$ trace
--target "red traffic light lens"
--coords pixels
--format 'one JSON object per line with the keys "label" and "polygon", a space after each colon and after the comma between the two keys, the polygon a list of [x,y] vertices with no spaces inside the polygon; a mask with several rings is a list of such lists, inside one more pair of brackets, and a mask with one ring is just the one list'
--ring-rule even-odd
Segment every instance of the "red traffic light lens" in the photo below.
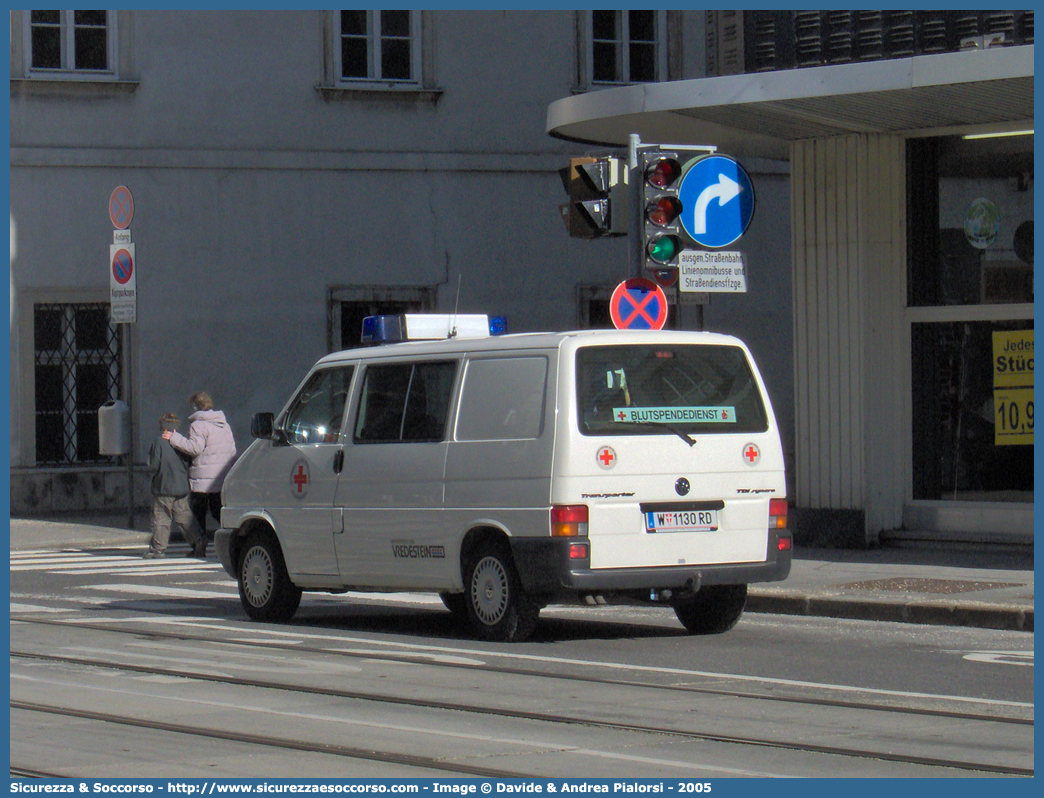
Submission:
{"label": "red traffic light lens", "polygon": [[659,189],[663,189],[672,185],[681,175],[681,167],[677,160],[666,158],[657,160],[646,169],[645,178],[647,183]]}
{"label": "red traffic light lens", "polygon": [[665,196],[649,204],[646,209],[646,218],[650,223],[659,227],[665,227],[671,224],[682,212],[682,204],[676,197],[670,196]]}

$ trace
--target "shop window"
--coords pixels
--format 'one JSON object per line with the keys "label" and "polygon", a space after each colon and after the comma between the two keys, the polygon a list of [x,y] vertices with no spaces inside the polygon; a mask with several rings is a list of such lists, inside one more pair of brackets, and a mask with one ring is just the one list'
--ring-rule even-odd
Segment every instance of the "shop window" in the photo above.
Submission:
{"label": "shop window", "polygon": [[908,142],[908,313],[911,323],[912,495],[915,500],[1033,502],[1034,392],[1033,138],[1032,134],[988,137],[950,137],[915,140]]}
{"label": "shop window", "polygon": [[109,322],[108,303],[36,304],[34,308],[34,370],[36,463],[54,465],[90,462],[108,462],[109,458],[99,454],[97,413],[100,406],[119,396],[121,349],[117,327]]}
{"label": "shop window", "polygon": [[1034,295],[1033,249],[1033,135],[973,139],[953,137],[913,140],[907,145],[910,205],[908,298],[910,306],[984,305],[1032,303]]}
{"label": "shop window", "polygon": [[1033,321],[979,322],[919,323],[912,325],[913,427],[913,498],[923,500],[1033,501],[1034,404],[1033,399]]}

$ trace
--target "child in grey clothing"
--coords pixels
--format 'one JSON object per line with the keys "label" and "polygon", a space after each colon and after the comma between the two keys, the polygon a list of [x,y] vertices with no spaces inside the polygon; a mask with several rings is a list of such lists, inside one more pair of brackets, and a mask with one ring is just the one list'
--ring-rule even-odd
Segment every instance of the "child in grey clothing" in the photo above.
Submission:
{"label": "child in grey clothing", "polygon": [[190,488],[188,478],[189,459],[175,450],[161,432],[176,429],[179,423],[177,415],[167,412],[160,419],[161,433],[151,445],[147,466],[155,471],[152,481],[152,507],[151,520],[152,540],[144,558],[150,559],[163,557],[169,541],[172,521],[179,526],[185,539],[192,546],[188,556],[204,557],[206,538],[201,535],[189,503]]}

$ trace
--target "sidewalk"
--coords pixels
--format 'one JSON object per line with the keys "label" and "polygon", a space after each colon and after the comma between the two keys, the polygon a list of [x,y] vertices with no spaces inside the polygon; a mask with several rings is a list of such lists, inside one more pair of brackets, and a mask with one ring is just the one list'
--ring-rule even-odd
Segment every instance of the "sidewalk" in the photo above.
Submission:
{"label": "sidewalk", "polygon": [[750,585],[747,610],[755,612],[1002,629],[1032,632],[1034,628],[1034,576],[1032,552],[995,551],[948,548],[941,546],[926,548],[881,548],[870,550],[840,550],[797,547],[790,576],[783,582]]}
{"label": "sidewalk", "polygon": [[[746,610],[753,612],[1031,631],[1034,627],[1034,576],[1032,551],[990,550],[940,546],[931,548],[881,548],[868,551],[797,547],[790,576],[783,582],[751,585]],[[144,550],[149,540],[147,512],[135,512],[135,529],[127,529],[127,512],[42,519],[11,519],[11,550],[95,547],[109,545],[141,545]]]}

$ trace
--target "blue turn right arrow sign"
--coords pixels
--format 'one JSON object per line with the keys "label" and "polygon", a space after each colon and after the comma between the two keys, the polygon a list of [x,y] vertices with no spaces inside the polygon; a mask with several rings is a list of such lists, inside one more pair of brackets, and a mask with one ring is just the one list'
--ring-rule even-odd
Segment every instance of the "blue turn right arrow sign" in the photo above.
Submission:
{"label": "blue turn right arrow sign", "polygon": [[684,208],[679,219],[684,230],[696,243],[708,248],[720,248],[730,245],[742,236],[751,222],[755,206],[755,198],[753,186],[747,174],[735,159],[723,155],[713,154],[699,159],[690,166],[682,178],[678,196]]}

